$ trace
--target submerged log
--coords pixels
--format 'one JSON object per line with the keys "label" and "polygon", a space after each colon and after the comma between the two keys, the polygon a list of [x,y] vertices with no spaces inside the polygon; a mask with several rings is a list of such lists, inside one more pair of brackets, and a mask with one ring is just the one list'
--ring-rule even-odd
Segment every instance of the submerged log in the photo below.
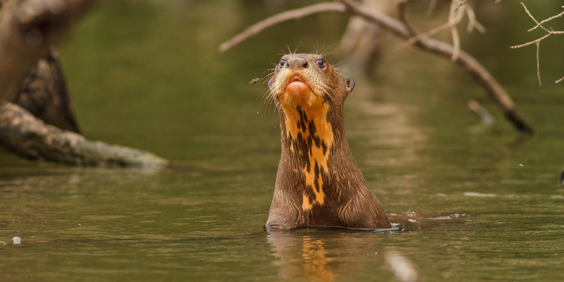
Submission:
{"label": "submerged log", "polygon": [[69,131],[65,131],[51,125],[47,125],[20,107],[11,103],[0,102],[0,143],[22,157],[29,159],[38,159],[55,162],[79,165],[110,166],[164,167],[169,162],[151,153],[96,141],[90,141],[81,135]]}
{"label": "submerged log", "polygon": [[[85,5],[78,2],[74,3],[60,0],[28,1],[6,0],[0,0],[0,29],[3,33],[0,37],[0,58],[20,58],[16,60],[3,60],[0,66],[0,84],[2,88],[0,92],[0,98],[19,105],[46,123],[67,130],[79,133],[79,129],[57,53],[52,45],[58,41],[54,34],[62,34],[70,27],[61,23],[77,16],[70,11],[72,5]],[[32,15],[31,19],[24,20],[26,13]],[[33,61],[33,57],[41,53],[41,55]],[[42,42],[51,39],[48,43],[42,44]],[[31,61],[31,69],[27,69]],[[23,38],[25,44],[19,41]]]}

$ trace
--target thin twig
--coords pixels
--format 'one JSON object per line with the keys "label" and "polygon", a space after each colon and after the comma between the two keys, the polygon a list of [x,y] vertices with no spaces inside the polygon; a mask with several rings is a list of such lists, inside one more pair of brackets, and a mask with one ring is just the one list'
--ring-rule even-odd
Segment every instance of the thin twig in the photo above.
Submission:
{"label": "thin twig", "polygon": [[224,52],[244,41],[258,34],[264,30],[285,21],[299,19],[314,14],[324,12],[345,12],[346,10],[344,5],[339,3],[321,3],[298,9],[291,10],[272,16],[251,26],[228,41],[221,44],[219,48],[221,52]]}
{"label": "thin twig", "polygon": [[430,0],[429,6],[427,11],[426,14],[428,16],[430,16],[434,10],[436,6],[437,2],[437,0]]}
{"label": "thin twig", "polygon": [[461,1],[458,5],[454,10],[455,11],[456,11],[465,4],[468,0],[465,0]]}
{"label": "thin twig", "polygon": [[[544,40],[554,35],[560,35],[564,34],[564,31],[555,31],[551,28],[549,29],[545,28],[542,24],[547,22],[553,19],[561,17],[564,15],[564,12],[550,18],[544,20],[539,23],[529,11],[526,6],[522,1],[521,3],[526,12],[529,16],[537,25],[534,27],[528,30],[529,32],[536,29],[536,28],[540,27],[547,32],[547,34],[537,39],[523,44],[512,46],[509,48],[514,49],[525,47],[536,43],[537,49],[536,55],[537,65],[537,75],[541,92],[543,88],[541,80],[540,69],[540,64],[539,55],[540,43]],[[558,83],[564,80],[564,78],[562,78],[558,80],[555,82]]]}
{"label": "thin twig", "polygon": [[460,52],[460,41],[457,28],[455,27],[457,26],[452,26],[451,28],[451,32],[453,39],[454,52],[453,53],[450,60],[455,61],[458,59]]}
{"label": "thin twig", "polygon": [[472,32],[474,28],[478,30],[480,33],[484,34],[486,31],[485,27],[478,22],[476,18],[475,13],[473,9],[470,5],[466,5],[465,8],[469,20],[467,30],[468,34]]}
{"label": "thin twig", "polygon": [[512,46],[509,48],[514,49],[525,47],[534,44],[538,43],[547,38],[556,34],[558,33],[555,33],[551,32],[542,37],[537,39],[530,42],[519,45]]}
{"label": "thin twig", "polygon": [[532,20],[536,23],[537,23],[537,26],[539,26],[543,29],[548,32],[550,32],[550,31],[540,24],[532,15],[529,11],[526,6],[523,2],[520,2],[521,4],[524,8],[526,12]]}
{"label": "thin twig", "polygon": [[543,88],[542,81],[541,82],[540,67],[539,52],[540,46],[540,42],[538,42],[536,43],[537,49],[536,55],[537,63],[537,75],[539,83],[539,87],[541,90],[542,92]]}
{"label": "thin twig", "polygon": [[[424,38],[432,37],[433,36],[438,33],[444,30],[449,29],[452,27],[452,23],[448,22],[444,24],[426,32],[422,33],[420,33],[410,38],[402,43],[398,45],[398,48],[402,48],[411,45]],[[458,23],[453,23],[456,24]]]}
{"label": "thin twig", "polygon": [[[412,38],[417,37],[412,35],[416,33],[405,17],[406,5],[406,1],[399,3],[397,7],[398,11],[398,18],[407,28],[409,32],[408,32]],[[436,2],[436,0],[431,0],[432,2]]]}
{"label": "thin twig", "polygon": [[[452,22],[450,18],[453,13],[452,10],[450,14],[449,12],[449,21],[446,23],[433,29],[426,32],[417,34],[400,44],[399,44],[397,48],[402,48],[411,45],[416,42],[424,38],[433,36],[438,33],[442,31],[447,29],[451,29],[459,23],[460,23],[463,18],[463,14],[459,12]],[[407,22],[403,20],[401,21],[405,24],[407,24]]]}
{"label": "thin twig", "polygon": [[456,24],[457,20],[462,18],[463,17],[457,15],[462,15],[462,13],[457,13],[457,9],[463,5],[458,4],[460,5],[456,7],[455,6],[458,1],[459,0],[453,0],[451,3],[451,10],[449,16],[449,20],[451,33],[453,42],[454,50],[453,55],[452,53],[451,60],[455,62],[458,58],[460,51],[460,41],[458,32]]}
{"label": "thin twig", "polygon": [[561,13],[557,15],[544,20],[538,23],[537,26],[534,27],[528,30],[529,32],[534,30],[539,27],[542,27],[542,24],[552,20],[563,16],[564,14],[564,12]]}

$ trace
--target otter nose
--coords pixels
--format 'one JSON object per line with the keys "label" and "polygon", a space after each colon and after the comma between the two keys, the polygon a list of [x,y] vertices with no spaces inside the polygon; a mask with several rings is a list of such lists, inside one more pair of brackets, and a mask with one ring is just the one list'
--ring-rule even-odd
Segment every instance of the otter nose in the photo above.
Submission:
{"label": "otter nose", "polygon": [[309,66],[309,65],[306,59],[298,57],[299,58],[291,58],[288,62],[288,66],[289,64],[290,68],[297,69],[308,68]]}

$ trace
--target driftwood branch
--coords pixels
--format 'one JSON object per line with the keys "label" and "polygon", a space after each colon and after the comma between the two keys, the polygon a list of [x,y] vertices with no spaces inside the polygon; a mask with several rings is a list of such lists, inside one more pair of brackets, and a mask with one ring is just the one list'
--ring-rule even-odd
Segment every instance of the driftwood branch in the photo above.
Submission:
{"label": "driftwood branch", "polygon": [[150,153],[125,147],[110,145],[102,142],[86,140],[83,136],[69,131],[65,131],[53,126],[47,125],[20,107],[11,103],[0,102],[0,143],[22,157],[30,159],[40,159],[48,161],[79,165],[114,166],[161,167],[168,165],[167,161]]}
{"label": "driftwood branch", "polygon": [[[0,0],[2,5],[0,12],[0,144],[22,157],[78,165],[116,166],[160,167],[168,165],[168,161],[147,152],[85,139],[82,135],[45,124],[47,122],[71,130],[78,131],[78,127],[74,118],[63,75],[52,47],[61,41],[78,19],[97,1],[93,0],[12,0],[6,1]],[[32,111],[33,115],[25,109],[7,101],[14,101]]]}
{"label": "driftwood branch", "polygon": [[16,96],[23,79],[31,65],[48,52],[52,45],[58,44],[72,25],[97,1],[93,0],[29,0],[27,1],[10,1],[4,4],[0,12],[0,100],[12,101]]}
{"label": "driftwood branch", "polygon": [[[504,89],[486,69],[476,60],[471,56],[462,50],[457,53],[456,48],[446,43],[433,39],[423,37],[413,44],[423,50],[443,57],[449,59],[456,58],[455,63],[474,77],[505,115],[508,120],[522,133],[532,133],[533,129],[522,117],[518,111],[516,105]],[[332,7],[323,9],[313,8],[324,4],[319,4],[303,8],[282,13],[266,19],[249,28],[221,46],[229,46],[221,49],[226,50],[272,26],[286,20],[298,18],[289,16],[291,14],[300,15],[304,13],[303,11],[309,11],[308,15],[328,11],[347,12],[361,17],[368,21],[378,24],[397,36],[407,40],[418,35],[409,26],[406,21],[399,21],[381,12],[369,9],[363,5],[351,0],[337,0],[342,3],[327,3],[325,7]]]}

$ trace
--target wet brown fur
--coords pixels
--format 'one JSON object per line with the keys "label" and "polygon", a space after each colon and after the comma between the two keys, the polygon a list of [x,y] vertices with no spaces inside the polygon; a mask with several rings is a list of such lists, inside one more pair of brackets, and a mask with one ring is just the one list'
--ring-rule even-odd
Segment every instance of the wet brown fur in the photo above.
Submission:
{"label": "wet brown fur", "polygon": [[[343,113],[344,101],[354,86],[354,80],[344,77],[319,54],[292,54],[283,55],[284,65],[278,64],[269,83],[270,93],[279,111],[281,128],[282,152],[278,170],[274,194],[266,226],[270,228],[288,229],[308,226],[358,228],[387,228],[391,226],[384,210],[376,197],[368,188],[365,180],[354,161],[345,136]],[[297,95],[286,88],[294,80],[302,81],[308,86],[307,95]],[[319,60],[323,60],[323,68],[317,64]]]}

